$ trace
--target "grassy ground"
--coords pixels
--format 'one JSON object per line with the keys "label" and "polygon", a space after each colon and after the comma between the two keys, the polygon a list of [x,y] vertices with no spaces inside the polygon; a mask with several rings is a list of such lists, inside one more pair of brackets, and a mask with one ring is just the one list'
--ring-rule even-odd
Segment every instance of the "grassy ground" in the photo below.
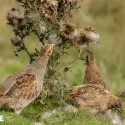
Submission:
{"label": "grassy ground", "polygon": [[57,112],[51,116],[47,118],[44,118],[43,116],[44,112],[53,110],[54,109],[58,107],[53,105],[48,105],[44,106],[40,104],[35,104],[31,103],[21,114],[22,115],[17,115],[14,113],[9,112],[5,111],[6,110],[0,112],[0,115],[3,115],[4,117],[4,122],[1,122],[0,125],[14,125],[12,124],[19,125],[32,125],[36,123],[41,123],[43,125],[112,125],[110,120],[108,119],[103,117],[103,118],[95,116],[91,116],[91,115],[86,113],[86,112],[82,110],[72,114],[68,112],[63,111]]}
{"label": "grassy ground", "polygon": [[[115,94],[125,89],[124,80],[125,82],[125,70],[124,66],[125,58],[125,53],[124,55],[125,50],[124,48],[125,44],[124,40],[125,36],[125,21],[124,17],[125,11],[123,7],[117,3],[119,0],[112,1],[112,5],[108,6],[105,10],[105,6],[103,6],[105,0],[101,0],[103,1],[98,3],[97,4],[98,0],[94,0],[95,3],[91,5],[88,0],[88,3],[83,3],[84,7],[79,11],[73,19],[74,23],[75,23],[80,27],[86,27],[91,26],[95,28],[101,35],[101,40],[99,44],[92,46],[96,54],[97,61],[101,71],[104,77],[108,82],[111,89]],[[79,111],[79,112],[73,115],[65,112],[60,112],[46,120],[42,120],[42,112],[50,110],[58,106],[36,104],[32,103],[23,111],[21,115],[16,115],[15,113],[11,113],[7,111],[0,111],[0,115],[4,115],[4,122],[0,122],[0,125],[30,125],[37,121],[43,122],[48,125],[110,125],[111,123],[106,119],[90,116],[83,111]],[[28,61],[27,57],[25,53],[21,53],[20,57],[15,57],[13,53],[13,48],[11,45],[10,41],[12,34],[11,28],[5,24],[7,23],[6,19],[6,14],[9,9],[16,6],[15,0],[0,0],[1,15],[0,16],[0,73],[0,83],[7,77],[12,74],[21,70],[27,65],[28,65]],[[79,60],[72,63],[72,71],[64,75],[65,79],[74,85],[79,85],[83,81],[84,71],[84,62]],[[74,55],[77,56],[77,51],[72,48],[70,56],[64,58],[70,61],[75,59]],[[31,44],[32,42],[31,49],[33,45],[34,47],[33,41],[37,40],[34,35],[30,37],[26,41]],[[121,7],[117,11],[117,5]],[[92,7],[98,4],[98,7]]]}

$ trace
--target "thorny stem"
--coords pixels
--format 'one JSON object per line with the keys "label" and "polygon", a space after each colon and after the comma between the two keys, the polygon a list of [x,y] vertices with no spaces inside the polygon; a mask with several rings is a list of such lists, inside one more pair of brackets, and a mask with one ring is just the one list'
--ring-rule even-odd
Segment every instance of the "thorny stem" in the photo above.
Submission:
{"label": "thorny stem", "polygon": [[30,63],[30,65],[33,61],[34,60],[32,55],[28,50],[24,42],[24,38],[23,40],[24,36],[20,34],[18,34],[20,37],[22,41],[22,46],[23,50],[27,53],[29,57]]}
{"label": "thorny stem", "polygon": [[22,38],[22,44],[23,50],[28,54],[30,61],[30,65],[34,59],[33,58],[31,53],[30,55],[30,53],[26,47],[24,42]]}

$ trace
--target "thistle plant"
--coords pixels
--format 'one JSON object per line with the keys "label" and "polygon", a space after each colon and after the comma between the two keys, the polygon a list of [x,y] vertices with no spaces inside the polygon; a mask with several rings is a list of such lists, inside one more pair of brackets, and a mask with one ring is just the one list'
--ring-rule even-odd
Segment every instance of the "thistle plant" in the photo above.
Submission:
{"label": "thistle plant", "polygon": [[[26,41],[25,39],[28,35],[34,34],[38,37],[39,41],[43,45],[47,43],[53,43],[55,47],[54,46],[54,51],[49,61],[46,74],[45,77],[44,85],[42,95],[41,93],[41,98],[42,98],[44,94],[45,101],[47,97],[53,97],[60,101],[61,100],[63,100],[64,94],[67,90],[67,86],[65,81],[63,77],[59,71],[57,67],[61,64],[60,59],[63,55],[67,54],[66,50],[73,46],[80,48],[89,46],[90,43],[99,39],[99,34],[92,28],[78,29],[76,25],[72,23],[71,19],[74,15],[73,16],[73,11],[77,11],[79,7],[79,1],[77,0],[17,0],[18,3],[24,8],[21,10],[14,8],[13,8],[9,11],[7,16],[8,22],[9,25],[12,26],[14,35],[11,39],[11,41],[12,45],[17,49],[14,52],[17,57],[21,51],[25,51],[29,58],[29,62],[31,63],[38,56],[39,52],[38,48],[34,48],[34,52],[30,52],[28,48],[29,47],[25,45]],[[68,71],[65,68],[64,72]]]}

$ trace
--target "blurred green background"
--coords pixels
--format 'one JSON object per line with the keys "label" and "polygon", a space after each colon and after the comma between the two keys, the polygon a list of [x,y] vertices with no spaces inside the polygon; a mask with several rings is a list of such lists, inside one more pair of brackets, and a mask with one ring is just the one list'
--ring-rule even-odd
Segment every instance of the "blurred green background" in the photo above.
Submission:
{"label": "blurred green background", "polygon": [[[100,68],[102,74],[104,78],[109,84],[110,88],[116,93],[125,89],[125,82],[124,84],[125,78],[125,0],[83,0],[85,1],[81,1],[81,9],[77,12],[73,13],[76,15],[73,18],[73,22],[80,28],[85,27],[89,27],[89,26],[93,27],[100,33],[101,37],[101,39],[99,43],[95,45],[91,45],[96,54],[97,62]],[[11,44],[10,40],[13,34],[11,27],[7,25],[7,22],[6,17],[7,13],[12,7],[16,7],[19,6],[16,2],[16,0],[0,0],[0,82],[2,83],[3,80],[10,75],[15,72],[19,71],[29,64],[28,59],[24,52],[20,54],[20,57],[15,57],[14,53],[13,52],[14,49]],[[75,85],[82,83],[84,74],[84,70],[85,66],[83,61],[77,60],[72,66],[72,71],[65,74],[65,79],[66,79],[71,83]],[[36,36],[31,36],[25,41],[32,46],[34,46],[33,42],[37,40]],[[74,59],[74,55],[78,54],[75,49],[71,53],[69,59],[69,56],[64,58],[69,60],[69,61]]]}

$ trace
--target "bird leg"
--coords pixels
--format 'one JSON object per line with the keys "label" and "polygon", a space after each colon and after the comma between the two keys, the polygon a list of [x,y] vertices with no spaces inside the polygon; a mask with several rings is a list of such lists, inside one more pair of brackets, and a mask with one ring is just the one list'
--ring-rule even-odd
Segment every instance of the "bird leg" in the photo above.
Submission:
{"label": "bird leg", "polygon": [[19,115],[21,113],[22,109],[18,110],[15,110],[14,112]]}

